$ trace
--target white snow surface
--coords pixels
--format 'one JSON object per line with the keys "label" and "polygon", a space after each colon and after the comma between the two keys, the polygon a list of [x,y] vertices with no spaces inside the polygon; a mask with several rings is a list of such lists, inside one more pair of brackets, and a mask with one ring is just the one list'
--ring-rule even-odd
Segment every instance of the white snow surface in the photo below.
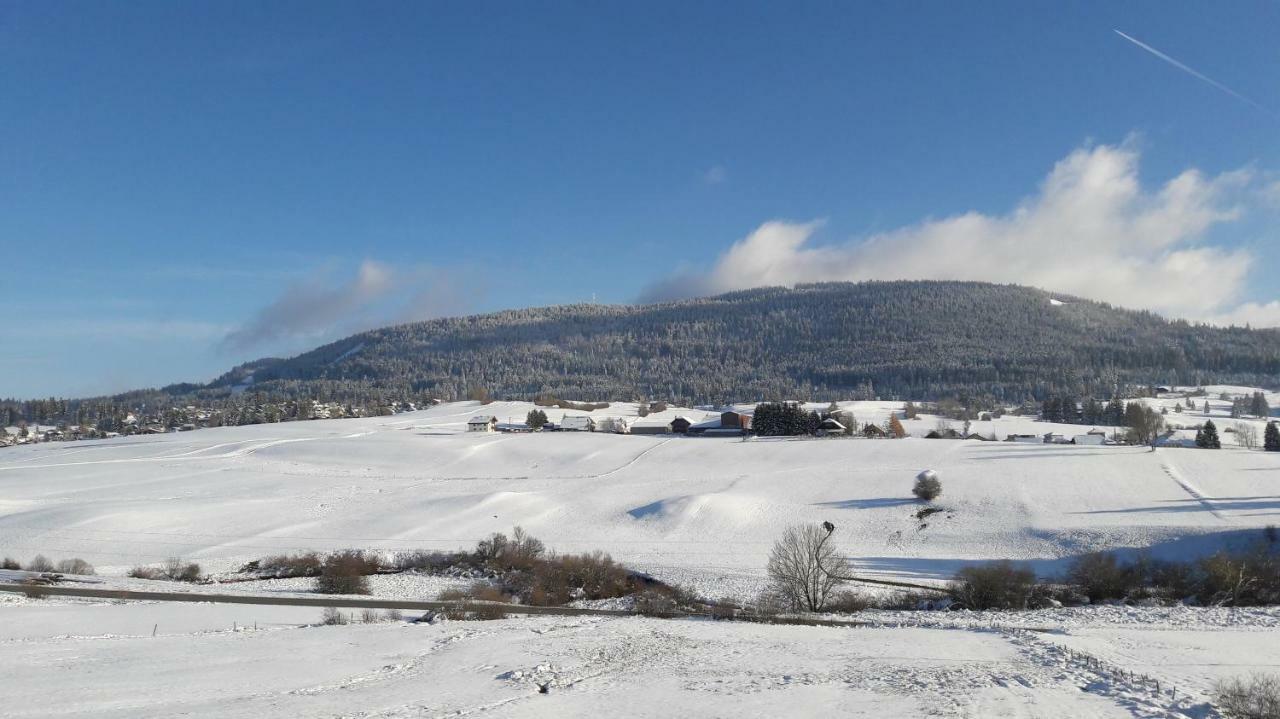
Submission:
{"label": "white snow surface", "polygon": [[[21,559],[82,557],[98,567],[97,585],[280,595],[309,592],[305,578],[196,586],[127,579],[128,568],[178,555],[224,577],[247,561],[271,554],[352,547],[385,551],[468,548],[490,533],[521,525],[557,552],[605,550],[624,563],[713,597],[750,598],[760,590],[772,540],[790,523],[832,521],[841,548],[862,574],[925,581],[946,579],[968,563],[1009,557],[1052,576],[1079,553],[1106,548],[1181,559],[1260,540],[1265,526],[1280,523],[1280,456],[1236,447],[1226,432],[1222,451],[925,440],[684,438],[583,433],[467,434],[464,423],[479,410],[519,422],[532,404],[463,402],[393,417],[299,422],[85,442],[30,445],[0,450],[0,554]],[[1216,716],[1207,703],[1214,679],[1280,665],[1278,610],[1100,607],[1019,613],[868,612],[857,616],[878,626],[855,628],[793,627],[643,619],[527,618],[478,623],[306,626],[320,619],[316,608],[30,599],[0,595],[0,675],[6,676],[5,716],[365,716],[752,716]],[[376,596],[425,599],[469,581],[407,574],[371,578]],[[977,432],[1077,435],[1089,429],[1010,417],[971,426]],[[922,469],[934,469],[943,483],[942,512],[919,520],[910,485]],[[884,422],[897,402],[848,402],[859,422]],[[656,420],[683,415],[700,422],[720,409],[671,408]],[[1230,408],[1216,396],[1230,388],[1207,388],[1215,422]],[[903,424],[919,438],[939,422],[924,416]],[[592,416],[635,416],[634,405],[617,404]],[[1199,409],[1168,417],[1189,426],[1205,419]],[[1163,682],[1158,695],[1135,672]]]}

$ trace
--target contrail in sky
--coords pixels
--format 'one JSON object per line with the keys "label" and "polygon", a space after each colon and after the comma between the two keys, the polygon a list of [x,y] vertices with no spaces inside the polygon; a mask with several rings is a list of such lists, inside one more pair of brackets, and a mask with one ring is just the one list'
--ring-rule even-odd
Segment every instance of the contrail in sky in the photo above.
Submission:
{"label": "contrail in sky", "polygon": [[1280,115],[1250,98],[1228,87],[1147,44],[1117,29],[1112,30],[1123,38],[1160,59],[1214,87],[1274,117],[1280,117]]}

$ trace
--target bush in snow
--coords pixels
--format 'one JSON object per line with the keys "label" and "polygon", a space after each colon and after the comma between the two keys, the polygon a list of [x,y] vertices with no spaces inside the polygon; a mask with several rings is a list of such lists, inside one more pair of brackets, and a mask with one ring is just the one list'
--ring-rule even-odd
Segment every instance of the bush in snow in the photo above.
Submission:
{"label": "bush in snow", "polygon": [[773,547],[767,566],[772,590],[785,599],[792,609],[816,612],[823,610],[834,589],[849,573],[848,564],[830,541],[831,529],[815,524],[790,526]]}
{"label": "bush in snow", "polygon": [[154,580],[162,579],[171,581],[198,582],[201,578],[201,568],[199,564],[192,562],[186,562],[176,557],[171,557],[159,568],[143,566],[133,568],[129,573],[129,577]]}
{"label": "bush in snow", "polygon": [[1070,565],[1067,575],[1069,581],[1081,587],[1093,602],[1108,599],[1122,599],[1141,587],[1144,579],[1140,570],[1132,566],[1122,565],[1112,553],[1096,552],[1080,556]]}
{"label": "bush in snow", "polygon": [[60,561],[57,566],[57,571],[64,574],[81,575],[95,575],[95,568],[85,560],[78,558],[73,558]]}
{"label": "bush in snow", "polygon": [[53,572],[55,568],[52,562],[43,555],[36,555],[26,567],[27,571],[38,572]]}
{"label": "bush in snow", "polygon": [[834,594],[827,602],[826,611],[838,613],[857,613],[874,606],[873,600],[864,594],[854,591],[843,591]]}
{"label": "bush in snow", "polygon": [[963,568],[959,571],[951,589],[952,596],[966,608],[972,610],[999,609],[1025,609],[1035,586],[1035,573],[1028,568],[1018,566],[1006,560]]}
{"label": "bush in snow", "polygon": [[19,562],[9,557],[5,557],[1,563],[0,561],[0,569],[11,570],[21,570],[22,568]]}
{"label": "bush in snow", "polygon": [[335,607],[325,607],[322,613],[321,624],[326,626],[341,625],[345,625],[349,623],[347,617]]}
{"label": "bush in snow", "polygon": [[462,620],[493,620],[505,618],[509,612],[499,604],[511,604],[511,597],[498,588],[484,583],[478,583],[466,590],[447,590],[439,594],[438,601],[451,603],[443,612],[448,619]]}
{"label": "bush in snow", "polygon": [[476,556],[484,564],[497,571],[524,570],[532,569],[545,552],[545,544],[524,532],[523,528],[516,526],[513,531],[513,538],[508,538],[505,534],[495,533],[489,538],[480,542],[477,547]]}
{"label": "bush in snow", "polygon": [[316,590],[321,593],[332,594],[370,594],[365,575],[375,573],[379,566],[375,557],[356,550],[347,550],[333,553],[326,557],[322,566],[320,575],[317,579]]}
{"label": "bush in snow", "polygon": [[942,494],[942,489],[940,481],[937,475],[933,470],[926,470],[917,475],[912,491],[915,496],[920,499],[926,501],[932,501]]}
{"label": "bush in snow", "polygon": [[589,554],[556,556],[538,561],[529,572],[527,594],[529,604],[544,606],[566,604],[575,599],[607,599],[625,596],[632,591],[629,574],[622,566],[615,563],[609,555],[597,551]]}
{"label": "bush in snow", "polygon": [[1242,719],[1280,719],[1280,676],[1264,674],[1255,674],[1246,679],[1235,678],[1218,682],[1215,686],[1213,694],[1214,702],[1225,716]]}
{"label": "bush in snow", "polygon": [[290,555],[282,555],[268,556],[258,562],[258,571],[263,575],[278,578],[318,576],[320,574],[323,564],[321,557],[315,551]]}

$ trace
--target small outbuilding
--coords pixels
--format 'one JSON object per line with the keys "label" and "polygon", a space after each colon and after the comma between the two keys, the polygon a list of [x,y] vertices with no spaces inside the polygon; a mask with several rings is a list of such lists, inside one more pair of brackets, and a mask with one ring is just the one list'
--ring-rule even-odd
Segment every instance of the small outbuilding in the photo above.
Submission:
{"label": "small outbuilding", "polygon": [[560,425],[560,431],[569,431],[590,432],[595,431],[595,420],[588,416],[566,416],[562,417]]}
{"label": "small outbuilding", "polygon": [[670,422],[670,431],[673,433],[684,434],[688,432],[693,423],[689,418],[682,416],[678,416]]}
{"label": "small outbuilding", "polygon": [[629,434],[638,435],[653,435],[670,434],[672,430],[669,423],[655,422],[647,422],[640,420],[631,424],[629,428]]}

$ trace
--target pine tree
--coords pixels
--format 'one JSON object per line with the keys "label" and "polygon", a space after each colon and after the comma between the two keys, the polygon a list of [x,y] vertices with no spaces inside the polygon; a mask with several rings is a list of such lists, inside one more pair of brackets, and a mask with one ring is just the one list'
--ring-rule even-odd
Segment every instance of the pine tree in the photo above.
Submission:
{"label": "pine tree", "polygon": [[1264,418],[1269,416],[1270,412],[1269,406],[1262,392],[1254,392],[1250,405],[1250,412],[1253,416]]}
{"label": "pine tree", "polygon": [[1267,424],[1264,436],[1264,450],[1272,452],[1280,452],[1280,426],[1274,420]]}
{"label": "pine tree", "polygon": [[1197,432],[1196,443],[1197,447],[1208,449],[1221,449],[1221,444],[1215,424],[1211,420],[1207,420],[1200,430]]}

